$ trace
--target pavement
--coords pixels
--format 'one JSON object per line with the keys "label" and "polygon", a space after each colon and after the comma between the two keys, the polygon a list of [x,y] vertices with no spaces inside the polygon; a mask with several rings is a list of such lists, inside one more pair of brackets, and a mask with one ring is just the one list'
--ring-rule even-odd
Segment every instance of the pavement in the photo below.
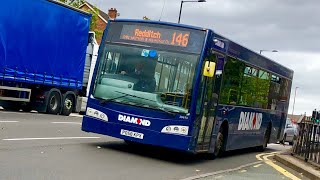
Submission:
{"label": "pavement", "polygon": [[288,151],[278,154],[276,154],[274,158],[286,166],[299,172],[310,179],[312,179],[316,180],[316,179],[320,180],[320,167],[316,166],[313,165],[304,161],[298,157],[296,156],[291,155],[290,151]]}
{"label": "pavement", "polygon": [[[276,144],[269,145],[267,150],[263,153],[256,152],[254,149],[247,149],[228,152],[224,157],[210,160],[204,155],[195,155],[157,147],[143,146],[134,146],[128,145],[121,140],[110,137],[86,133],[81,131],[81,116],[75,115],[70,117],[35,113],[19,113],[3,111],[0,110],[0,179],[121,179],[158,180],[195,179],[204,178],[205,180],[214,179],[271,179],[294,179],[287,176],[289,172],[296,179],[308,179],[294,170],[288,168],[272,159],[273,154],[289,149],[289,147]],[[283,169],[288,172],[284,174]]]}
{"label": "pavement", "polygon": [[284,166],[278,161],[274,157],[280,152],[273,152],[271,153],[263,153],[256,156],[259,162],[249,164],[241,166],[237,168],[224,171],[219,171],[200,175],[183,179],[184,180],[217,180],[215,179],[231,180],[238,179],[242,180],[270,179],[274,180],[291,179],[295,180],[306,179],[310,179],[298,171],[296,171],[288,166]]}

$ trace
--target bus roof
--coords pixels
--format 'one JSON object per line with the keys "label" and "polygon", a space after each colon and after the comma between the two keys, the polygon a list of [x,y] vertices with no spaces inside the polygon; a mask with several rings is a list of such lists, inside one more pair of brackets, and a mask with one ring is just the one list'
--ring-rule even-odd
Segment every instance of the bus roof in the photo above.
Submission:
{"label": "bus roof", "polygon": [[289,68],[286,67],[273,60],[262,55],[252,50],[233,41],[218,34],[215,34],[215,38],[221,39],[225,42],[227,42],[228,46],[226,50],[227,55],[235,57],[252,65],[257,67],[261,67],[263,69],[268,70],[276,74],[287,78],[291,80],[293,76],[294,71]]}

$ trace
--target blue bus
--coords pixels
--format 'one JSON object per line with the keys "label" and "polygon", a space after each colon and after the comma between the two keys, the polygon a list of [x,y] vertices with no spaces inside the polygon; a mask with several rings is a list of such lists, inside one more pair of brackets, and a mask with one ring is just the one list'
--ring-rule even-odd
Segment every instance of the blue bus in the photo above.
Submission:
{"label": "blue bus", "polygon": [[218,156],[225,151],[253,147],[264,150],[268,143],[274,143],[281,139],[286,121],[293,75],[293,71],[222,36],[209,29],[178,24],[154,21],[130,20],[114,20],[109,22],[103,36],[93,77],[85,116],[83,118],[82,131],[106,135],[122,139],[127,142],[147,144],[196,153],[210,153],[214,157]]}

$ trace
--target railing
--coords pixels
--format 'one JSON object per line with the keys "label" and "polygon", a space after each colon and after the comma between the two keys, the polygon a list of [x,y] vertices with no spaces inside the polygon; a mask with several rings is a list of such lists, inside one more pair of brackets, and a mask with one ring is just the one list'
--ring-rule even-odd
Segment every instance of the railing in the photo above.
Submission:
{"label": "railing", "polygon": [[292,154],[298,156],[302,158],[306,161],[312,162],[320,166],[320,125],[319,123],[307,122],[303,122],[299,124],[299,135],[295,143],[294,142],[293,150]]}

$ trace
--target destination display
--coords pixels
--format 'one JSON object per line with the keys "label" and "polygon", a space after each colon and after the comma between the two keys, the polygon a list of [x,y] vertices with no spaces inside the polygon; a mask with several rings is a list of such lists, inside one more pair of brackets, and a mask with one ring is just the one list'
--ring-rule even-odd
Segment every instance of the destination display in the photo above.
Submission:
{"label": "destination display", "polygon": [[204,44],[206,32],[205,30],[198,30],[181,27],[166,25],[149,23],[147,22],[143,23],[135,22],[111,22],[108,29],[107,36],[105,42],[108,43],[122,43],[140,46],[146,46],[154,48],[152,49],[176,51],[191,53],[200,53]]}
{"label": "destination display", "polygon": [[145,26],[133,25],[123,25],[123,27],[120,35],[120,39],[132,41],[137,41],[147,43],[152,43],[164,45],[174,46],[187,47],[189,43],[190,32],[188,31],[184,31],[171,29],[159,28]]}

